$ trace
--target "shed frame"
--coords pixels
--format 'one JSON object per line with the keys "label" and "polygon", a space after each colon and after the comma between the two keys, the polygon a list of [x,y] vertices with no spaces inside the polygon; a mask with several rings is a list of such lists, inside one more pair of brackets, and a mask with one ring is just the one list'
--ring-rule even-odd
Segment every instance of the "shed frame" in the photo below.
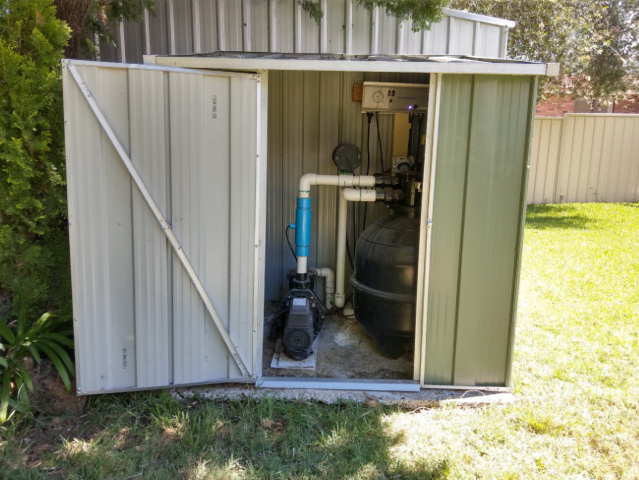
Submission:
{"label": "shed frame", "polygon": [[[557,69],[554,65],[477,58],[464,56],[372,56],[251,54],[232,52],[218,52],[210,55],[188,56],[145,56],[146,66],[128,66],[87,62],[65,61],[65,70],[70,70],[80,88],[83,82],[74,74],[75,67],[132,69],[173,73],[200,73],[204,75],[250,75],[258,84],[256,96],[259,109],[255,132],[258,153],[255,162],[257,192],[253,209],[255,253],[252,264],[256,275],[252,296],[253,312],[252,344],[253,352],[250,372],[241,370],[240,378],[225,377],[218,381],[236,381],[252,383],[262,387],[319,388],[414,391],[423,388],[477,388],[495,391],[508,390],[511,382],[512,347],[525,207],[528,161],[532,131],[537,76],[555,74]],[[261,364],[262,314],[258,310],[264,299],[264,274],[266,147],[267,140],[266,115],[268,104],[268,70],[292,71],[430,73],[429,111],[427,125],[424,182],[429,184],[428,193],[422,196],[415,347],[414,377],[413,381],[350,379],[295,379],[262,377]],[[507,346],[500,347],[506,352],[502,373],[489,372],[484,380],[481,373],[469,382],[467,372],[459,375],[465,380],[459,382],[454,371],[449,380],[428,371],[429,317],[432,313],[429,298],[432,293],[430,288],[433,224],[436,202],[437,162],[440,139],[440,112],[444,79],[457,78],[472,97],[477,75],[498,83],[500,78],[520,77],[519,87],[507,91],[519,98],[513,119],[520,124],[519,136],[513,151],[522,153],[519,174],[505,163],[490,167],[510,170],[510,178],[519,178],[516,214],[516,232],[512,240],[515,249],[512,264],[512,283],[508,292],[509,316],[507,327]],[[176,384],[92,389],[83,388],[79,375],[78,392],[91,393],[171,386]],[[476,162],[469,142],[466,153],[464,189],[468,187],[471,163]],[[120,159],[127,156],[125,146],[113,144],[120,152]],[[79,200],[71,188],[69,195],[70,205]],[[85,99],[90,103],[93,95],[88,89],[83,89]],[[457,86],[445,83],[449,98]],[[464,281],[460,264],[456,288]],[[72,229],[72,256],[74,247],[74,236],[83,234]],[[69,81],[65,79],[65,97],[70,90]],[[169,222],[165,221],[164,232],[171,231]],[[495,93],[495,86],[487,85],[487,91]],[[234,344],[227,344],[233,358]],[[468,116],[468,129],[472,128],[472,117]],[[172,243],[179,256],[180,245]],[[183,386],[202,382],[180,382]],[[83,335],[78,334],[78,342],[84,342]],[[65,110],[69,116],[70,109],[65,101]],[[80,365],[87,359],[77,357]],[[489,378],[502,378],[497,383]],[[491,184],[493,178],[487,178],[487,185]],[[471,194],[464,190],[464,199]],[[162,215],[155,217],[162,224]],[[461,300],[457,297],[457,310]],[[453,370],[457,368],[453,357]],[[462,363],[472,361],[465,358]]]}

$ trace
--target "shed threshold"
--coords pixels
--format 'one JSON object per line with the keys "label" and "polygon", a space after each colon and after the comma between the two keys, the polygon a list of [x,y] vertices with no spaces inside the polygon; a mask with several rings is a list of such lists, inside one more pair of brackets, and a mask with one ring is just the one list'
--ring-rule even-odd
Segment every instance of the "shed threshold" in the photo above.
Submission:
{"label": "shed threshold", "polygon": [[288,389],[295,388],[301,389],[334,390],[369,391],[404,392],[416,392],[420,391],[420,385],[418,381],[409,380],[371,379],[331,378],[277,377],[263,377],[256,381],[256,388],[284,388]]}

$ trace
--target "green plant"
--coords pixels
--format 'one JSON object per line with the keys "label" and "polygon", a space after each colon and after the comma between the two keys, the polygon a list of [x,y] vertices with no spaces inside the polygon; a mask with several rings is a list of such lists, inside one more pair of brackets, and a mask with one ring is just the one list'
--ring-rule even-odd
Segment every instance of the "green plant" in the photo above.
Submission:
{"label": "green plant", "polygon": [[396,17],[401,21],[409,19],[412,20],[412,30],[415,31],[429,30],[432,24],[442,20],[444,16],[443,9],[448,6],[451,0],[357,0],[359,4],[371,9],[377,6],[385,9],[387,13]]}
{"label": "green plant", "polygon": [[299,3],[302,9],[315,21],[317,25],[319,25],[323,16],[323,12],[319,1],[307,0],[299,0]]}
{"label": "green plant", "polygon": [[0,382],[2,389],[0,396],[0,423],[4,423],[15,412],[27,412],[29,408],[29,391],[33,391],[33,385],[29,371],[24,360],[29,357],[39,364],[43,355],[49,358],[57,370],[67,390],[71,387],[70,376],[75,375],[74,365],[66,349],[73,349],[72,330],[67,328],[65,321],[53,318],[49,313],[44,313],[31,327],[27,327],[26,315],[19,315],[15,323],[15,331],[3,319],[0,320]]}

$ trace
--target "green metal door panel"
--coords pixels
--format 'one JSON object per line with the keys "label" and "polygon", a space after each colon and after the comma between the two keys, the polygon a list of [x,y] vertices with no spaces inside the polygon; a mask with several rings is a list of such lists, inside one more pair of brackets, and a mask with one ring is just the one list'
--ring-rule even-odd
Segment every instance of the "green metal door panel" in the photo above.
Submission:
{"label": "green metal door panel", "polygon": [[426,370],[427,383],[436,384],[452,384],[453,378],[455,332],[457,308],[458,277],[463,215],[463,207],[470,123],[473,77],[469,75],[445,76],[442,85],[440,107],[435,196],[434,200],[431,266],[431,279],[428,298],[429,316],[426,353],[427,353]]}
{"label": "green metal door panel", "polygon": [[522,178],[526,174],[529,114],[532,80],[526,77],[507,77],[477,76],[474,85],[469,151],[459,290],[459,303],[455,357],[454,383],[462,385],[505,385],[509,351],[513,292],[516,284],[515,271],[518,260],[518,246],[520,225]]}
{"label": "green metal door panel", "polygon": [[528,155],[536,87],[534,76],[469,76],[443,75],[442,80],[437,142],[437,162],[434,205],[427,333],[425,383],[465,385],[506,385],[509,378],[519,267]]}

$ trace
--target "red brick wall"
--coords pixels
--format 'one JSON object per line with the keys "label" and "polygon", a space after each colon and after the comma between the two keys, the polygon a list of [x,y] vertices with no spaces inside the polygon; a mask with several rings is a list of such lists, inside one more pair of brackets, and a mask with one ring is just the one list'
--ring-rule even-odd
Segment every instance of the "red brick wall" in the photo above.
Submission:
{"label": "red brick wall", "polygon": [[545,116],[562,117],[567,113],[574,113],[574,102],[571,96],[567,95],[566,97],[550,97],[544,101],[538,103],[536,107],[536,116]]}
{"label": "red brick wall", "polygon": [[630,98],[625,100],[619,100],[615,102],[614,107],[614,113],[618,113],[639,114],[639,95],[635,95]]}
{"label": "red brick wall", "polygon": [[[536,109],[536,115],[541,116],[562,117],[567,113],[575,113],[575,103],[569,94],[565,97],[550,97],[544,101],[537,104]],[[615,101],[613,105],[612,113],[639,114],[639,95],[633,95],[628,99]]]}

